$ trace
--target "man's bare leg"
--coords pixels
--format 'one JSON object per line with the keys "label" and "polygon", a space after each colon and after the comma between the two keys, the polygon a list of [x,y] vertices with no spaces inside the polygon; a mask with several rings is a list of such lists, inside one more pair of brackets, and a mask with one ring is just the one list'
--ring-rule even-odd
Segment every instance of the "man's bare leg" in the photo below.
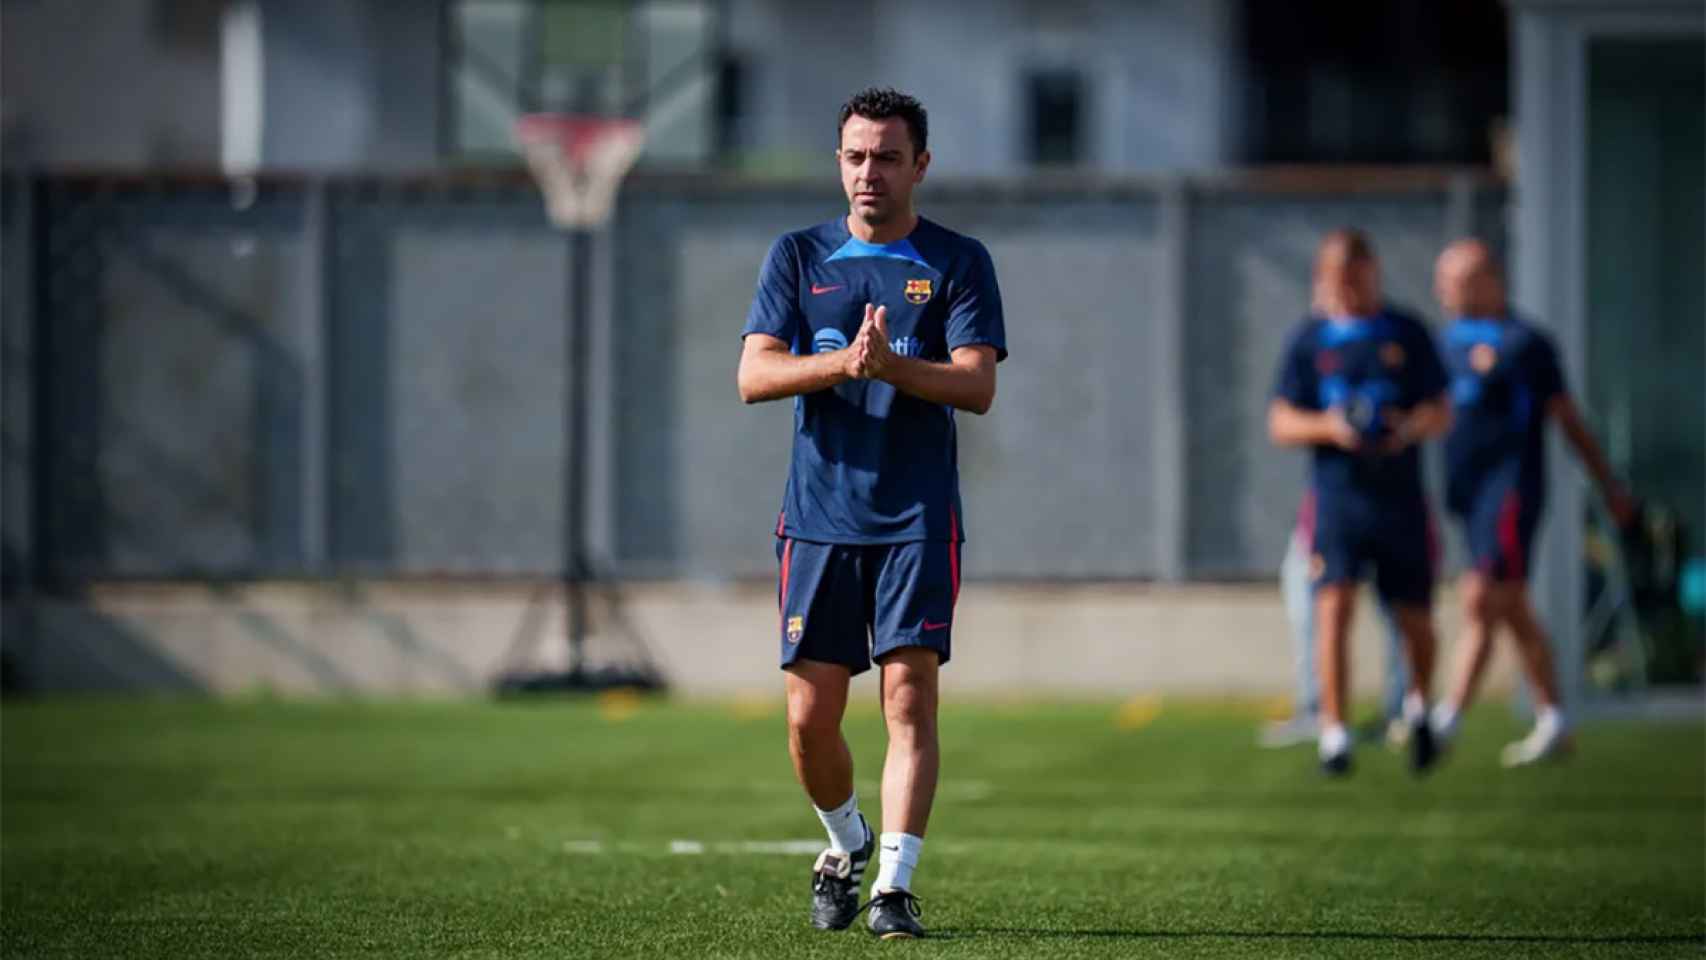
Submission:
{"label": "man's bare leg", "polygon": [[1525,673],[1538,707],[1558,709],[1561,705],[1561,698],[1547,634],[1535,615],[1525,585],[1521,581],[1499,585],[1508,595],[1503,604],[1515,639]]}
{"label": "man's bare leg", "polygon": [[1489,660],[1495,635],[1504,613],[1493,582],[1480,572],[1468,571],[1460,578],[1460,597],[1462,606],[1463,626],[1457,649],[1451,688],[1446,698],[1435,708],[1432,725],[1436,734],[1447,739],[1455,735],[1457,723],[1462,714],[1472,703]]}
{"label": "man's bare leg", "polygon": [[1505,602],[1512,633],[1515,639],[1524,673],[1536,702],[1536,721],[1533,730],[1523,740],[1507,745],[1500,756],[1505,766],[1519,766],[1566,753],[1573,745],[1562,708],[1560,692],[1547,635],[1534,612],[1524,585],[1520,580],[1500,585],[1508,593]]}
{"label": "man's bare leg", "polygon": [[1431,607],[1426,605],[1407,605],[1394,607],[1394,614],[1402,633],[1410,668],[1410,685],[1403,708],[1404,717],[1410,728],[1409,748],[1412,771],[1420,773],[1430,770],[1438,756],[1439,747],[1429,722],[1428,705],[1434,668],[1437,642],[1433,627]]}
{"label": "man's bare leg", "polygon": [[873,837],[859,809],[853,786],[853,760],[840,728],[847,700],[850,670],[844,666],[802,659],[785,668],[789,748],[795,771],[829,837],[830,847],[819,855],[813,867],[812,926],[827,930],[845,929],[855,917],[864,871],[872,855]]}
{"label": "man's bare leg", "polygon": [[1343,773],[1349,769],[1350,738],[1345,725],[1349,668],[1348,632],[1354,611],[1357,585],[1354,581],[1317,585],[1315,593],[1316,657],[1321,703],[1321,727],[1318,754],[1329,773]]}
{"label": "man's bare leg", "polygon": [[911,875],[917,863],[937,787],[940,756],[937,720],[939,697],[939,655],[932,649],[905,646],[884,656],[880,664],[882,706],[889,740],[882,781],[882,826],[878,876],[872,891],[911,890]]}
{"label": "man's bare leg", "polygon": [[[868,827],[860,811],[853,785],[853,766],[850,751],[840,730],[847,700],[851,672],[844,666],[803,659],[785,668],[788,709],[789,747],[797,778],[806,791],[830,839],[830,852],[858,855],[870,840]],[[861,879],[864,861],[856,856],[849,859],[851,872]]]}
{"label": "man's bare leg", "polygon": [[802,659],[785,669],[789,748],[797,778],[815,806],[821,810],[831,810],[844,804],[853,795],[853,768],[851,754],[841,731],[841,724],[847,702],[850,672],[845,666]]}
{"label": "man's bare leg", "polygon": [[1394,606],[1393,611],[1404,641],[1405,652],[1410,668],[1408,698],[1426,703],[1431,692],[1431,681],[1435,665],[1437,644],[1433,626],[1431,609],[1426,606]]}

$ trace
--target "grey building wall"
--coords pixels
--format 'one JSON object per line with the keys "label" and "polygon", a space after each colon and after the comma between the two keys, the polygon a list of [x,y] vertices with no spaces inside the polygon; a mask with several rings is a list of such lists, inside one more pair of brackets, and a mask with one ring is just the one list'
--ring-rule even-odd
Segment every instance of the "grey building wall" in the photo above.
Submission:
{"label": "grey building wall", "polygon": [[167,4],[141,0],[88,0],[71,4],[57,0],[7,0],[0,8],[0,112],[4,119],[3,150],[8,168],[22,162],[55,167],[138,168],[153,166],[212,167],[218,163],[220,142],[220,43],[218,3]]}
{"label": "grey building wall", "polygon": [[1107,0],[1043,3],[1015,0],[968,4],[876,0],[867,16],[849,17],[846,5],[824,0],[733,0],[727,29],[731,49],[751,71],[742,108],[744,144],[789,165],[827,160],[833,147],[836,110],[852,91],[870,84],[892,85],[919,96],[930,110],[935,170],[946,175],[1008,175],[1029,169],[1024,150],[1023,78],[1029,70],[1070,67],[1083,72],[1086,97],[1087,168],[1114,171],[1213,168],[1229,164],[1237,155],[1240,56],[1236,4],[1228,0],[1162,0],[1138,4]]}
{"label": "grey building wall", "polygon": [[[0,14],[0,85],[3,89],[4,153],[7,166],[117,170],[216,168],[221,160],[221,3],[108,0],[68,3],[45,0],[7,0]],[[261,0],[264,118],[261,161],[266,168],[302,170],[421,169],[437,164],[440,42],[436,4],[335,0]]]}
{"label": "grey building wall", "polygon": [[[1237,156],[1239,34],[1234,0],[1083,0],[1069,4],[1006,0],[974,4],[876,0],[858,16],[828,0],[731,0],[725,24],[701,30],[695,15],[657,7],[643,18],[652,83],[672,77],[657,105],[655,162],[668,166],[703,155],[713,130],[712,60],[699,78],[683,81],[676,69],[695,57],[685,38],[720,32],[747,68],[737,148],[763,165],[799,172],[829,162],[836,110],[852,90],[871,83],[892,84],[920,95],[932,111],[939,174],[1007,175],[1026,171],[1023,78],[1029,70],[1069,67],[1083,72],[1085,167],[1109,172],[1225,166]],[[7,0],[0,42],[7,164],[110,169],[213,168],[219,163],[221,135],[221,3],[100,0],[76,4]],[[363,0],[258,0],[262,23],[263,168],[301,171],[422,169],[439,164],[439,124],[448,111],[440,73],[444,54],[438,4]]]}
{"label": "grey building wall", "polygon": [[440,37],[436,4],[337,0],[264,0],[261,4],[264,53],[264,95],[263,166],[300,170],[420,170],[438,164],[438,123],[440,108]]}

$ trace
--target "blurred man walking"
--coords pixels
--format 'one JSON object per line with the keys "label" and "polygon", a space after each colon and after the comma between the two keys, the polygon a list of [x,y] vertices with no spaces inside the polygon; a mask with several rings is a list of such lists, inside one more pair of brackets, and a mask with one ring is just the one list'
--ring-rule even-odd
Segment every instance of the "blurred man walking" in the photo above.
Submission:
{"label": "blurred man walking", "polygon": [[1627,527],[1636,512],[1568,394],[1554,346],[1541,330],[1511,314],[1500,269],[1485,243],[1468,238],[1449,245],[1437,261],[1435,294],[1451,320],[1445,335],[1445,354],[1450,373],[1454,422],[1446,443],[1448,470],[1447,507],[1460,520],[1472,563],[1461,579],[1464,631],[1450,694],[1434,711],[1433,730],[1444,740],[1454,735],[1459,716],[1472,700],[1488,659],[1493,632],[1508,625],[1538,709],[1531,734],[1503,749],[1502,760],[1507,767],[1530,763],[1568,750],[1570,738],[1546,635],[1534,612],[1525,585],[1545,495],[1545,425],[1555,419],[1596,482],[1617,524]]}
{"label": "blurred man walking", "polygon": [[[1260,728],[1259,745],[1269,748],[1285,748],[1317,741],[1320,730],[1319,714],[1320,698],[1315,651],[1315,624],[1311,573],[1316,510],[1312,491],[1304,494],[1280,569],[1280,582],[1288,629],[1291,636],[1296,689],[1292,716],[1267,722]],[[1385,677],[1382,690],[1379,732],[1394,749],[1402,748],[1408,741],[1409,729],[1402,716],[1404,698],[1410,684],[1403,649],[1403,636],[1390,607],[1382,602],[1379,610],[1385,647]]]}
{"label": "blurred man walking", "polygon": [[1372,563],[1378,594],[1391,606],[1404,638],[1410,665],[1410,688],[1403,711],[1411,727],[1411,764],[1420,773],[1436,759],[1426,706],[1435,649],[1431,613],[1434,554],[1431,520],[1421,481],[1419,443],[1446,431],[1450,415],[1443,368],[1429,333],[1418,320],[1381,304],[1378,264],[1371,243],[1362,232],[1343,228],[1327,235],[1316,254],[1314,301],[1322,316],[1307,318],[1294,335],[1284,357],[1269,410],[1269,430],[1273,443],[1312,449],[1311,487],[1316,505],[1315,536],[1311,558],[1321,710],[1318,751],[1323,771],[1335,776],[1350,771],[1352,742],[1345,726],[1348,667],[1347,641],[1358,583]]}

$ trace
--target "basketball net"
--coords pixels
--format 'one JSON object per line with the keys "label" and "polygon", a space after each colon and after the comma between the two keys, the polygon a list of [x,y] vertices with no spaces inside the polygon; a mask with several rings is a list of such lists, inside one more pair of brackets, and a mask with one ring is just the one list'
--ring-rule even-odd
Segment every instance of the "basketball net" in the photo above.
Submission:
{"label": "basketball net", "polygon": [[640,122],[627,118],[564,114],[532,114],[521,117],[515,125],[515,138],[532,173],[545,196],[548,216],[555,225],[564,229],[585,229],[601,226],[610,219],[619,182],[638,158],[645,140],[645,128]]}

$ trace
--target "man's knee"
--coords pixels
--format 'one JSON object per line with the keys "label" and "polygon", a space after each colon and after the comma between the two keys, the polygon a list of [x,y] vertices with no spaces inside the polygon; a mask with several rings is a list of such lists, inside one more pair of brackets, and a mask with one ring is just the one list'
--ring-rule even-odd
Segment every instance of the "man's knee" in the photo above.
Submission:
{"label": "man's knee", "polygon": [[1347,635],[1358,585],[1353,581],[1320,584],[1315,588],[1313,602],[1318,640],[1324,634],[1329,637],[1341,638]]}
{"label": "man's knee", "polygon": [[1338,614],[1353,601],[1358,584],[1353,581],[1338,581],[1319,584],[1314,588],[1313,604],[1318,614],[1325,612],[1331,614]]}
{"label": "man's knee", "polygon": [[846,697],[846,679],[829,671],[818,671],[794,670],[787,688],[787,717],[790,738],[797,743],[815,742],[839,736],[841,720]]}
{"label": "man's knee", "polygon": [[1501,621],[1506,621],[1518,628],[1534,618],[1525,583],[1519,579],[1493,584],[1489,591],[1494,616]]}
{"label": "man's knee", "polygon": [[1485,624],[1490,623],[1497,614],[1496,585],[1480,574],[1464,574],[1461,582],[1460,593],[1463,615],[1470,623]]}
{"label": "man's knee", "polygon": [[935,707],[934,698],[929,696],[918,684],[900,683],[891,688],[885,697],[884,708],[885,719],[889,727],[919,731],[933,729],[935,725]]}
{"label": "man's knee", "polygon": [[1405,642],[1410,646],[1410,653],[1415,654],[1420,644],[1423,650],[1431,650],[1435,642],[1435,636],[1431,608],[1425,605],[1394,605],[1393,610],[1393,617]]}
{"label": "man's knee", "polygon": [[933,733],[936,726],[937,698],[935,665],[921,662],[897,661],[884,664],[883,701],[884,718],[892,734],[900,733]]}
{"label": "man's knee", "polygon": [[791,702],[789,711],[788,722],[789,735],[794,742],[802,744],[821,742],[839,734],[839,721],[827,710],[804,705],[797,708]]}

